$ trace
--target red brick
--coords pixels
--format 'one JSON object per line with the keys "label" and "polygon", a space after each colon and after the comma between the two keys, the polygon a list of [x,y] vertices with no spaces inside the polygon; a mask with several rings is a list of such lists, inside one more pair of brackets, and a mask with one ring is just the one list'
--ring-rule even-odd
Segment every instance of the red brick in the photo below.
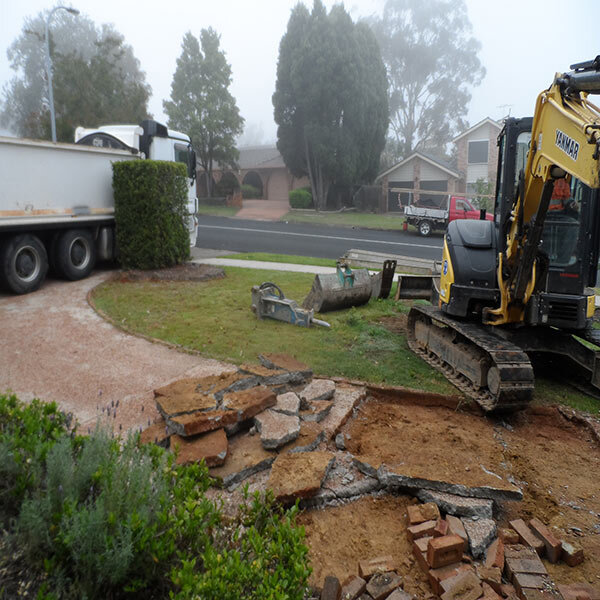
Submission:
{"label": "red brick", "polygon": [[413,541],[413,552],[422,552],[427,553],[427,550],[429,542],[433,538],[430,536],[422,538]]}
{"label": "red brick", "polygon": [[171,449],[178,452],[176,460],[176,464],[187,464],[198,463],[204,460],[208,467],[217,467],[223,465],[226,459],[228,451],[228,441],[224,428],[198,436],[185,438],[177,435],[171,436]]}
{"label": "red brick", "polygon": [[600,590],[586,583],[574,583],[576,584],[564,585],[558,585],[558,590],[563,596],[565,600],[600,600]]}
{"label": "red brick", "polygon": [[510,526],[516,531],[522,544],[529,546],[535,549],[537,553],[541,556],[545,550],[544,544],[540,538],[536,536],[522,519],[517,519],[510,522]]}
{"label": "red brick", "polygon": [[423,504],[408,505],[407,509],[407,520],[409,526],[417,525],[424,522],[432,520],[436,520],[440,518],[440,514],[438,506],[434,503],[427,503]]}
{"label": "red brick", "polygon": [[413,552],[415,556],[417,562],[419,566],[424,573],[428,573],[429,569],[429,566],[427,562],[427,557],[426,552],[422,552],[417,550],[413,547]]}
{"label": "red brick", "polygon": [[504,551],[505,559],[512,558],[524,559],[539,560],[539,556],[533,548],[520,544],[516,544],[512,545],[505,545]]}
{"label": "red brick", "polygon": [[572,567],[576,566],[583,562],[584,558],[583,549],[579,547],[567,542],[563,540],[561,546],[561,557],[564,562],[568,565]]}
{"label": "red brick", "polygon": [[340,600],[342,591],[340,583],[337,577],[331,576],[326,576],[325,579],[323,588],[320,596],[321,600]]}
{"label": "red brick", "polygon": [[539,557],[536,554],[534,558],[507,558],[506,561],[506,570],[505,570],[507,578],[512,581],[517,573],[541,575],[546,575],[547,571]]}
{"label": "red brick", "polygon": [[513,583],[519,595],[522,595],[524,589],[532,589],[541,590],[550,586],[550,578],[546,575],[541,575],[525,573],[515,573],[513,579]]}
{"label": "red brick", "polygon": [[502,596],[497,593],[488,583],[484,582],[482,584],[483,592],[483,596],[481,600],[502,600]]}
{"label": "red brick", "polygon": [[498,537],[502,540],[505,545],[512,544],[518,544],[520,540],[519,541],[519,536],[517,532],[510,528],[500,528],[498,531]]}
{"label": "red brick", "polygon": [[457,579],[452,589],[442,594],[441,599],[444,600],[478,600],[483,593],[483,589],[479,580],[473,571],[469,571]]}
{"label": "red brick", "polygon": [[436,526],[436,521],[427,521],[417,525],[411,526],[407,528],[407,536],[409,541],[411,542],[422,537],[432,536]]}
{"label": "red brick", "polygon": [[470,565],[466,565],[461,563],[455,563],[457,564],[450,565],[436,569],[430,569],[428,572],[429,583],[432,590],[437,596],[442,594],[441,582],[449,578],[455,577],[457,574],[469,571],[473,571],[473,569]]}
{"label": "red brick", "polygon": [[498,537],[488,548],[486,554],[485,567],[497,567],[502,571],[504,568],[504,543]]}
{"label": "red brick", "polygon": [[464,551],[468,551],[468,537],[466,531],[462,522],[458,517],[451,515],[446,515],[446,521],[448,524],[448,535],[459,535],[464,541]]}
{"label": "red brick", "polygon": [[544,544],[546,552],[546,556],[551,563],[556,563],[560,559],[561,551],[561,541],[556,538],[551,532],[549,528],[536,518],[529,520],[529,524],[534,533],[541,539]]}
{"label": "red brick", "polygon": [[512,584],[502,584],[501,587],[501,592],[500,592],[503,597],[506,598],[516,597],[516,590]]}
{"label": "red brick", "polygon": [[439,568],[453,563],[460,562],[463,552],[463,541],[461,537],[456,535],[449,535],[431,539],[428,544],[427,553],[427,561],[431,568]]}
{"label": "red brick", "polygon": [[439,585],[440,590],[439,594],[441,595],[453,589],[457,582],[463,578],[465,574],[470,571],[474,573],[473,569],[465,569],[453,575],[444,579],[440,580]]}
{"label": "red brick", "polygon": [[440,537],[444,536],[449,535],[448,526],[448,522],[444,519],[438,519],[437,522],[436,527],[434,531],[434,537]]}
{"label": "red brick", "polygon": [[392,592],[400,586],[402,582],[402,578],[392,571],[387,573],[378,573],[372,576],[367,585],[367,592],[373,600],[383,600],[389,596]]}
{"label": "red brick", "polygon": [[481,566],[477,568],[477,574],[482,581],[492,587],[495,592],[499,594],[501,593],[502,579],[502,572],[500,568],[496,567],[489,567]]}
{"label": "red brick", "polygon": [[383,573],[397,570],[398,566],[397,561],[390,555],[383,556],[377,557],[370,559],[359,561],[358,566],[359,576],[364,579],[367,580],[376,573]]}
{"label": "red brick", "polygon": [[343,583],[341,594],[342,600],[353,600],[357,599],[360,595],[364,593],[366,589],[366,581],[362,578],[358,576],[351,576]]}

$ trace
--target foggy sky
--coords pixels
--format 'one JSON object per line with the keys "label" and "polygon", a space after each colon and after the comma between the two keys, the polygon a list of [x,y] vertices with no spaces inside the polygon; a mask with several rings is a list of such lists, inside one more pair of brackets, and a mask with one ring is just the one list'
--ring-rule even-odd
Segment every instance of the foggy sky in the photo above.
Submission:
{"label": "foggy sky", "polygon": [[[112,22],[134,49],[153,91],[149,106],[156,120],[167,121],[162,109],[162,100],[168,98],[176,61],[181,51],[182,36],[188,31],[198,36],[202,28],[212,26],[221,36],[221,45],[232,68],[233,83],[230,89],[237,102],[253,142],[274,142],[276,133],[271,97],[274,90],[279,41],[285,31],[291,10],[297,0],[241,0],[187,1],[183,0],[135,2],[128,0],[63,0],[63,4],[79,9],[97,24]],[[499,119],[506,115],[523,116],[532,114],[537,94],[549,86],[556,71],[568,70],[570,64],[593,58],[600,53],[600,44],[596,24],[600,19],[600,0],[504,0],[498,3],[487,0],[466,0],[474,35],[482,44],[480,58],[487,71],[483,84],[474,89],[467,117],[471,125],[487,117]],[[12,77],[5,50],[20,33],[24,18],[56,5],[48,0],[0,0],[0,88]],[[382,12],[383,0],[353,0],[343,3],[354,19]],[[324,0],[328,9],[335,3],[331,0]],[[313,0],[303,0],[309,7]]]}

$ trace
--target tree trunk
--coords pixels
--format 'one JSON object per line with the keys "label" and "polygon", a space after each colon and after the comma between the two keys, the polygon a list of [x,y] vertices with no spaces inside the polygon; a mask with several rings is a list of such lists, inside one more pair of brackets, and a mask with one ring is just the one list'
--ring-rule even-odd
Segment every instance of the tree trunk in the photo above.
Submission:
{"label": "tree trunk", "polygon": [[308,173],[310,183],[311,187],[311,191],[313,199],[313,205],[318,212],[319,208],[318,196],[313,171],[308,142],[306,135],[304,135],[305,149],[305,154]]}

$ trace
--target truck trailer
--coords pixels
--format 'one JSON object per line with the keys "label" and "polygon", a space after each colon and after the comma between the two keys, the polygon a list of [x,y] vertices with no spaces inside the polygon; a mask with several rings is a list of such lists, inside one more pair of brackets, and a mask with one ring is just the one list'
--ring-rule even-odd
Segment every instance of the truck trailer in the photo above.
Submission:
{"label": "truck trailer", "polygon": [[82,279],[92,271],[97,260],[111,260],[116,257],[114,207],[112,183],[112,162],[144,158],[181,162],[187,165],[189,183],[187,224],[191,245],[195,244],[197,233],[195,179],[195,155],[188,136],[168,129],[156,121],[146,120],[140,125],[117,125],[88,129],[78,128],[75,137],[76,143],[71,144],[5,137],[0,137],[0,281],[10,291],[21,294],[36,290],[42,284],[50,267],[58,276],[70,280]]}

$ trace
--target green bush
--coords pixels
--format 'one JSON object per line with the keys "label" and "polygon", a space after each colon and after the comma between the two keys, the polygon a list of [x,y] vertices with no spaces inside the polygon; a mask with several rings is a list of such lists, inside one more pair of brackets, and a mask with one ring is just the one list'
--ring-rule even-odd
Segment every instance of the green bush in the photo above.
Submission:
{"label": "green bush", "polygon": [[[65,418],[54,407],[36,401],[25,407],[13,396],[0,396],[3,457],[17,456],[8,470],[2,461],[1,468],[12,475],[0,482],[4,495],[11,499],[14,510],[9,514],[2,511],[0,525],[11,532],[13,545],[25,564],[19,564],[17,572],[26,572],[38,586],[38,598],[85,598],[89,600],[105,598],[174,598],[181,600],[192,598],[302,600],[310,572],[303,530],[295,525],[296,507],[286,512],[274,504],[272,495],[245,497],[235,517],[225,517],[218,502],[207,500],[205,493],[211,483],[205,465],[173,466],[174,455],[154,446],[139,447],[136,436],[122,442],[99,429],[86,438],[69,434]],[[0,556],[0,572],[4,571],[16,551]],[[13,588],[0,588],[0,597],[12,597]]]}
{"label": "green bush", "polygon": [[242,184],[241,189],[243,199],[260,199],[262,195],[261,190],[249,184]]}
{"label": "green bush", "polygon": [[120,263],[127,268],[151,269],[167,267],[182,263],[189,258],[189,236],[185,221],[187,217],[187,174],[185,166],[181,163],[146,160],[133,160],[113,163],[113,184],[115,204],[116,237]]}
{"label": "green bush", "polygon": [[297,189],[289,191],[289,199],[290,205],[292,209],[307,209],[313,207],[313,201],[311,192],[309,190],[302,188]]}

